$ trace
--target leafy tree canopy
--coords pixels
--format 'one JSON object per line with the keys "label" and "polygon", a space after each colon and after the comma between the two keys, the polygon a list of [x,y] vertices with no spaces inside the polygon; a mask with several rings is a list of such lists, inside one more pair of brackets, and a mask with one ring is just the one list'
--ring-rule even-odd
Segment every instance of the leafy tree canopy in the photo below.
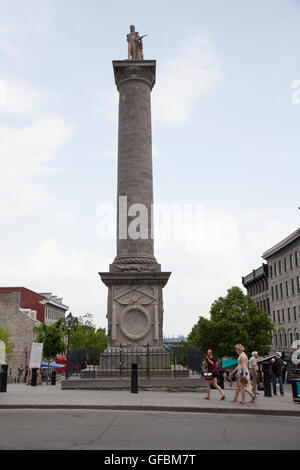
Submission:
{"label": "leafy tree canopy", "polygon": [[62,327],[63,319],[60,319],[51,325],[43,323],[37,328],[35,330],[37,335],[36,338],[36,342],[43,343],[43,358],[49,361],[54,360],[58,354],[65,354],[66,348]]}
{"label": "leafy tree canopy", "polygon": [[88,313],[78,318],[78,326],[76,330],[72,329],[70,336],[70,349],[97,349],[102,350],[106,349],[107,345],[107,338],[105,328],[96,329],[94,322],[93,315]]}
{"label": "leafy tree canopy", "polygon": [[5,344],[5,346],[6,360],[10,360],[13,355],[14,348],[15,346],[14,342],[9,339],[10,337],[10,332],[0,326],[0,340],[4,342]]}
{"label": "leafy tree canopy", "polygon": [[270,349],[271,339],[271,332],[274,326],[267,313],[258,308],[256,304],[249,295],[245,295],[240,288],[235,286],[227,290],[227,296],[218,298],[212,305],[210,311],[210,319],[205,318],[200,316],[198,322],[194,326],[188,337],[188,341],[191,346],[199,347],[201,343],[204,352],[212,348],[216,357],[236,357],[235,346],[237,343],[241,343],[245,348],[247,354],[250,355],[252,351],[257,350],[260,355],[267,355]]}

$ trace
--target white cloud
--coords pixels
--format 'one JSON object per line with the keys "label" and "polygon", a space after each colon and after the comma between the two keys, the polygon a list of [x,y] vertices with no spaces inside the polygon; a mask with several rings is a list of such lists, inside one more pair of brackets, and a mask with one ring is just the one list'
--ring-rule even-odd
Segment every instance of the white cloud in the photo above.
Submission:
{"label": "white cloud", "polygon": [[17,115],[30,114],[39,110],[44,105],[48,102],[49,96],[45,91],[35,89],[26,83],[9,78],[1,77],[0,76],[2,84],[2,97],[0,103],[0,113],[5,113]]}
{"label": "white cloud", "polygon": [[51,31],[50,27],[53,16],[53,9],[51,3],[41,0],[27,0],[23,2],[19,0],[1,0],[0,5],[0,49],[6,54],[10,56],[16,56],[23,49],[28,56],[33,51],[33,47],[29,49],[29,44],[33,45],[35,50],[40,46],[41,40]]}
{"label": "white cloud", "polygon": [[53,214],[52,219],[55,223],[61,224],[72,225],[76,222],[75,221],[74,215],[68,212],[57,212]]}
{"label": "white cloud", "polygon": [[114,89],[113,91],[105,93],[98,97],[98,99],[100,103],[96,109],[96,111],[102,115],[105,119],[111,122],[113,122],[117,121],[118,117],[118,101],[119,97],[118,92]]}
{"label": "white cloud", "polygon": [[161,66],[161,70],[158,70],[157,85],[153,91],[153,117],[158,121],[170,124],[180,124],[188,120],[194,105],[198,98],[213,88],[223,77],[215,52],[208,38],[197,30],[184,39],[180,49]]}
{"label": "white cloud", "polygon": [[46,114],[38,116],[34,123],[22,128],[17,128],[6,125],[0,125],[0,215],[5,216],[33,213],[41,208],[48,201],[54,197],[45,187],[32,181],[33,176],[43,173],[50,173],[64,171],[60,168],[54,168],[48,165],[57,157],[57,152],[73,134],[73,128],[65,123],[62,117],[51,114]]}
{"label": "white cloud", "polygon": [[[153,119],[168,124],[182,124],[188,120],[197,100],[216,86],[224,77],[217,59],[216,54],[210,41],[204,34],[197,31],[192,31],[189,35],[184,38],[182,43],[178,50],[171,56],[157,67],[157,83],[152,92],[152,111]],[[98,105],[97,110],[104,118],[111,122],[117,120],[118,104],[118,94],[115,89],[107,93],[103,93],[99,99],[100,105]]]}
{"label": "white cloud", "polygon": [[155,254],[157,259],[161,264],[164,271],[173,271],[170,279],[164,290],[164,326],[169,335],[186,334],[190,332],[192,327],[197,321],[199,315],[209,317],[210,306],[220,296],[225,296],[228,288],[237,285],[242,288],[242,277],[258,267],[266,260],[261,259],[262,253],[296,230],[299,225],[299,218],[285,219],[279,219],[269,214],[262,213],[240,214],[234,214],[218,211],[205,211],[203,220],[203,230],[201,236],[198,240],[197,232],[191,232],[190,240],[170,240],[156,248]]}
{"label": "white cloud", "polygon": [[3,256],[0,262],[0,285],[4,285],[23,286],[38,292],[50,291],[59,296],[63,297],[63,301],[69,306],[74,315],[81,315],[88,312],[96,314],[97,318],[97,324],[106,327],[106,303],[107,289],[101,281],[98,272],[106,270],[111,260],[105,258],[94,253],[87,249],[79,252],[62,253],[56,241],[52,239],[47,239],[40,243],[34,252],[23,259],[19,264],[13,265],[3,262]]}
{"label": "white cloud", "polygon": [[253,212],[255,213],[244,214],[241,218],[241,223],[244,235],[244,242],[248,248],[249,253],[257,253],[258,261],[267,262],[261,258],[263,253],[296,230],[299,225],[299,217],[294,217],[289,220],[283,219],[279,219],[269,214]]}

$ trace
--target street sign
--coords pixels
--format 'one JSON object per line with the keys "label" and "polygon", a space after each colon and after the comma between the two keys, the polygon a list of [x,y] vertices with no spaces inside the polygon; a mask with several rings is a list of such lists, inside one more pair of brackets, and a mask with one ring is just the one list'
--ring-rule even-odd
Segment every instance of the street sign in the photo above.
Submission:
{"label": "street sign", "polygon": [[0,340],[0,364],[5,364],[6,362],[6,346],[4,342]]}
{"label": "street sign", "polygon": [[30,357],[29,367],[32,368],[40,368],[41,366],[42,357],[43,343],[32,343]]}

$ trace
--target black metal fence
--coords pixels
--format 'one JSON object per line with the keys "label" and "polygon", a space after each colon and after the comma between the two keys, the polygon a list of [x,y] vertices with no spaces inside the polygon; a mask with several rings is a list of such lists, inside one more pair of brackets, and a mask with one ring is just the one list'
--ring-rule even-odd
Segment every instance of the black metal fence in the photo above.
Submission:
{"label": "black metal fence", "polygon": [[119,347],[107,348],[106,350],[92,349],[84,349],[70,350],[68,357],[68,376],[75,375],[84,378],[118,377],[123,378],[130,377],[131,373],[132,364],[137,364],[139,376],[148,378],[153,377],[187,377],[191,373],[202,373],[201,367],[202,357],[200,348],[192,348],[185,345],[175,348],[170,349],[164,348],[153,348],[149,345],[140,347],[123,347],[121,344]]}

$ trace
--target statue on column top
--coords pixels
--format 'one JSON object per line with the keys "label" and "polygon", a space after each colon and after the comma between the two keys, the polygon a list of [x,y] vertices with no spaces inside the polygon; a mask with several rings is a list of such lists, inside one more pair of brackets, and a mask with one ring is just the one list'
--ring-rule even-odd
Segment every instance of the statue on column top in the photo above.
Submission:
{"label": "statue on column top", "polygon": [[148,35],[140,36],[139,37],[139,33],[135,31],[135,27],[134,25],[130,25],[130,32],[127,36],[128,48],[128,60],[142,60],[144,59],[143,54],[143,44],[142,39]]}

